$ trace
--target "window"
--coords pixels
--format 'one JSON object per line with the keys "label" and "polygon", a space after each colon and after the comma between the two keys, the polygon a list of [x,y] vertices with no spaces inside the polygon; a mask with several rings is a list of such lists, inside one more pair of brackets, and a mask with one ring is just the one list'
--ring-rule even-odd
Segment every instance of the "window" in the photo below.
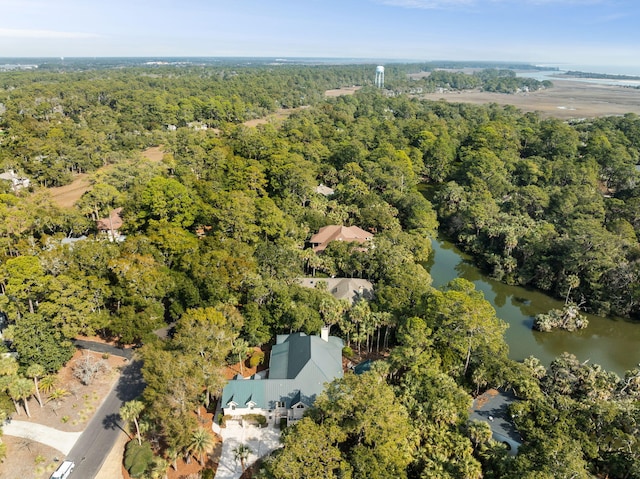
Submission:
{"label": "window", "polygon": [[236,408],[236,406],[235,405],[231,405],[231,410],[235,410]]}
{"label": "window", "polygon": [[283,408],[285,407],[285,403],[280,401],[277,401],[276,403],[276,407],[279,408]]}
{"label": "window", "polygon": [[298,404],[296,407],[296,408],[301,409],[305,407],[303,404]]}

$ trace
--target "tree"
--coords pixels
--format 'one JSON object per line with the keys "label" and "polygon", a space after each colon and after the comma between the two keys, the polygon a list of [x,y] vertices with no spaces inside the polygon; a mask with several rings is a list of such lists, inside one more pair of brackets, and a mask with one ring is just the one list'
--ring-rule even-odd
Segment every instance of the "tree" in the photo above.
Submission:
{"label": "tree", "polygon": [[242,472],[244,473],[246,469],[245,463],[249,456],[253,451],[245,444],[241,444],[234,448],[233,451],[235,460],[241,463]]}
{"label": "tree", "polygon": [[480,291],[476,291],[474,284],[461,278],[457,278],[448,284],[447,289],[443,292],[435,292],[428,301],[427,312],[429,323],[433,327],[436,347],[440,352],[442,357],[452,357],[456,358],[453,363],[448,365],[453,371],[457,370],[466,375],[472,360],[477,354],[477,362],[481,364],[482,358],[505,357],[507,348],[503,335],[507,327],[506,323],[497,318],[495,310]]}
{"label": "tree", "polygon": [[390,479],[406,477],[406,469],[411,460],[413,446],[412,442],[413,432],[407,412],[390,387],[378,372],[373,370],[361,375],[348,375],[331,383],[317,398],[312,416],[316,422],[329,429],[337,428],[335,435],[337,446],[352,466],[356,477],[366,477],[365,469],[360,469],[360,461],[355,461],[355,457],[364,457],[375,458],[377,477]]}
{"label": "tree", "polygon": [[14,376],[8,386],[8,391],[16,407],[16,411],[19,415],[18,402],[22,401],[26,413],[28,417],[31,417],[28,404],[28,400],[33,394],[35,389],[33,382],[26,378]]}
{"label": "tree", "polygon": [[49,322],[45,320],[38,314],[25,313],[11,328],[10,334],[13,342],[13,346],[17,352],[20,364],[27,366],[35,363],[41,365],[47,373],[55,373],[72,358],[75,349],[71,341],[66,338]]}
{"label": "tree", "polygon": [[133,422],[135,426],[136,430],[136,435],[139,445],[142,445],[141,435],[140,432],[140,428],[138,420],[141,414],[145,407],[143,402],[138,400],[127,401],[120,409],[119,412],[120,416],[125,423]]}
{"label": "tree", "polygon": [[205,406],[209,406],[209,401],[212,394],[217,395],[221,393],[225,380],[222,370],[226,358],[231,351],[243,319],[239,314],[237,322],[228,321],[221,311],[214,307],[189,309],[181,316],[176,325],[176,331],[172,342],[193,364],[200,372],[204,381],[202,385],[205,390]]}
{"label": "tree", "polygon": [[147,225],[162,223],[168,223],[187,228],[193,224],[196,214],[196,201],[192,192],[185,186],[174,178],[153,177],[148,183],[140,195],[139,202],[134,210],[138,212],[138,217]]}
{"label": "tree", "polygon": [[304,417],[294,425],[286,429],[283,434],[282,440],[284,447],[275,453],[273,457],[266,461],[265,466],[267,473],[267,477],[277,479],[295,479],[299,478],[312,479],[319,479],[323,478],[336,479],[350,476],[350,467],[347,461],[343,458],[340,450],[336,445],[336,441],[341,433],[335,428],[326,427],[321,424],[316,424],[310,417]]}
{"label": "tree", "polygon": [[[192,435],[190,444],[189,445],[189,450],[192,453],[197,455],[201,466],[205,465],[204,457],[206,452],[210,449],[214,442],[213,437],[210,432],[202,428],[198,428]],[[244,466],[243,471],[244,473]]]}
{"label": "tree", "polygon": [[251,350],[248,342],[242,338],[237,338],[233,344],[233,353],[237,355],[238,361],[240,365],[241,373],[243,375],[244,363],[247,356]]}
{"label": "tree", "polygon": [[33,378],[35,390],[37,400],[41,408],[44,405],[40,394],[39,381],[45,374],[45,368],[39,364],[32,364],[27,368],[26,373],[27,377]]}

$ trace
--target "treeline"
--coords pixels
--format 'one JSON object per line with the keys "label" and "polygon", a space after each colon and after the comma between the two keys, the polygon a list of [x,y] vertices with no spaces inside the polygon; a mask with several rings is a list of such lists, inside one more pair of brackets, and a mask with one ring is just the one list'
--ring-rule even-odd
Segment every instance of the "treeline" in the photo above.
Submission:
{"label": "treeline", "polygon": [[[389,344],[389,358],[364,376],[349,376],[330,385],[309,416],[284,434],[285,448],[264,464],[264,477],[299,477],[298,471],[319,471],[309,477],[447,478],[515,477],[587,477],[591,473],[640,477],[637,370],[622,378],[564,357],[547,370],[532,359],[523,364],[509,361],[503,335],[506,326],[472,283],[457,279],[438,292],[424,267],[437,226],[436,209],[446,230],[490,266],[506,280],[516,281],[534,260],[547,265],[535,286],[564,295],[568,292],[554,283],[571,272],[571,297],[590,294],[590,305],[602,305],[609,274],[627,264],[631,289],[610,292],[625,295],[637,287],[634,251],[635,149],[638,119],[633,115],[571,125],[520,113],[511,107],[454,105],[386,97],[374,88],[363,88],[357,95],[325,100],[294,113],[278,129],[269,123],[255,128],[224,122],[217,131],[178,126],[173,132],[151,122],[147,131],[131,112],[121,124],[120,138],[140,138],[139,143],[111,142],[118,161],[92,176],[92,187],[71,210],[52,207],[43,188],[0,195],[1,232],[0,307],[11,323],[4,335],[20,355],[0,367],[0,406],[4,410],[32,395],[23,378],[34,364],[42,368],[36,377],[56,372],[71,356],[70,339],[79,334],[96,334],[125,343],[140,343],[146,389],[142,397],[122,411],[123,419],[137,423],[148,461],[139,473],[141,477],[174,462],[178,456],[200,458],[209,434],[198,426],[200,407],[212,407],[224,384],[223,367],[247,356],[250,347],[268,343],[275,334],[302,331],[314,335],[326,323],[354,349],[369,351]],[[491,441],[486,426],[467,423],[472,396],[490,387],[512,389],[523,401],[515,418],[526,442],[521,454],[512,460],[502,445]],[[335,300],[327,290],[300,288],[294,278],[310,275],[365,277],[374,282],[375,300],[351,305]],[[371,249],[336,241],[318,256],[306,244],[311,234],[327,224],[356,225],[375,234]],[[121,78],[151,97],[166,91],[146,70],[113,71],[113,92],[104,78],[105,99],[124,94]],[[126,240],[114,243],[96,233],[95,221],[121,206]],[[131,152],[152,142],[163,145],[164,160],[154,164]],[[597,224],[610,249],[573,230]],[[217,75],[185,70],[182,82],[198,85]],[[617,262],[599,276],[597,267],[614,244]],[[153,331],[175,321],[175,334],[164,341],[156,337]],[[255,84],[270,81],[272,71],[246,71]],[[37,77],[12,91],[19,98],[24,87],[33,96]],[[81,115],[87,117],[110,106],[90,103]],[[6,101],[5,116],[20,117],[19,106]],[[433,190],[435,209],[417,187],[426,185]],[[331,197],[315,193],[320,182],[335,189]],[[578,253],[563,256],[555,244],[572,245]],[[300,70],[294,68],[281,79],[297,83]],[[90,237],[65,246],[60,240],[84,234]],[[519,264],[523,246],[538,248]],[[55,84],[69,96],[75,91],[72,85]],[[36,105],[35,99],[22,92],[25,105]],[[11,122],[9,133],[21,141]],[[103,162],[110,152],[95,156]]]}
{"label": "treeline", "polygon": [[539,81],[532,78],[518,77],[514,70],[504,69],[486,69],[471,73],[435,69],[426,77],[412,81],[409,85],[413,88],[420,86],[431,92],[438,89],[461,90],[479,89],[485,91],[511,94],[522,91],[536,91],[540,89],[553,87],[550,81]]}
{"label": "treeline", "polygon": [[577,71],[568,71],[562,74],[567,76],[581,78],[603,79],[620,80],[640,80],[639,76],[630,75],[626,75],[608,74],[587,72]]}

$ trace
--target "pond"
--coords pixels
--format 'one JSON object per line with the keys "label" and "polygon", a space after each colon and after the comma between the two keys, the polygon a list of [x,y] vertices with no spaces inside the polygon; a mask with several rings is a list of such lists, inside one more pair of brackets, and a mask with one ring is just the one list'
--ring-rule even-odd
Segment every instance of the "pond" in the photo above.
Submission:
{"label": "pond", "polygon": [[432,242],[434,253],[427,266],[433,279],[433,286],[439,288],[445,285],[454,278],[461,277],[474,283],[477,290],[483,291],[485,297],[495,308],[499,317],[510,325],[505,335],[510,351],[510,357],[515,360],[521,360],[531,355],[537,357],[546,365],[565,351],[573,354],[580,360],[602,365],[605,369],[613,371],[622,376],[626,371],[640,364],[640,324],[620,319],[587,315],[590,324],[586,329],[572,333],[561,331],[542,333],[532,330],[533,318],[540,313],[545,313],[553,308],[561,308],[564,304],[538,291],[516,286],[511,286],[489,278],[473,265],[469,257],[443,238],[438,238]]}

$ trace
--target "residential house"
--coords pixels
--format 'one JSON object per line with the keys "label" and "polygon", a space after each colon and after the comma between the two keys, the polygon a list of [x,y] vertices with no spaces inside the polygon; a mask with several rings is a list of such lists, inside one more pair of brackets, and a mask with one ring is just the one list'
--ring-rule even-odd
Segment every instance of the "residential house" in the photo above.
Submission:
{"label": "residential house", "polygon": [[238,420],[249,414],[260,414],[266,417],[269,424],[277,424],[281,418],[286,418],[288,424],[301,419],[306,409],[313,405],[316,398],[323,390],[325,384],[343,376],[342,355],[343,341],[339,338],[329,335],[329,328],[324,327],[320,336],[297,333],[286,335],[278,335],[271,352],[268,370],[247,378],[238,375],[226,385],[223,391],[221,402],[224,414]]}
{"label": "residential house", "polygon": [[16,174],[14,170],[11,169],[1,174],[0,175],[0,180],[8,181],[11,183],[11,187],[12,191],[16,192],[23,188],[28,188],[30,184],[30,180],[25,177],[21,177]]}
{"label": "residential house", "polygon": [[327,197],[333,195],[335,190],[323,184],[321,184],[316,187],[316,193],[320,194]]}
{"label": "residential house", "polygon": [[519,447],[522,443],[522,439],[513,422],[509,411],[509,407],[516,399],[514,395],[506,392],[494,389],[490,389],[475,399],[468,419],[473,420],[484,421],[489,425],[493,434],[493,439],[503,443],[507,448],[510,455],[516,455]]}
{"label": "residential house", "polygon": [[122,208],[116,208],[110,212],[109,217],[97,220],[96,227],[99,233],[105,234],[110,241],[115,242],[113,241],[120,242],[125,240],[125,236],[120,234],[119,230],[123,225],[123,220],[121,215],[122,211]]}
{"label": "residential house", "polygon": [[370,242],[373,238],[373,234],[355,226],[328,225],[320,229],[318,233],[314,234],[309,241],[314,251],[317,253],[322,251],[333,241],[357,242],[363,244]]}
{"label": "residential house", "polygon": [[373,300],[373,284],[367,280],[358,278],[297,278],[297,282],[303,287],[312,288],[318,287],[320,283],[325,283],[327,291],[331,293],[333,297],[339,300],[343,299],[348,301],[350,304],[354,304],[358,299],[362,298],[368,300]]}

